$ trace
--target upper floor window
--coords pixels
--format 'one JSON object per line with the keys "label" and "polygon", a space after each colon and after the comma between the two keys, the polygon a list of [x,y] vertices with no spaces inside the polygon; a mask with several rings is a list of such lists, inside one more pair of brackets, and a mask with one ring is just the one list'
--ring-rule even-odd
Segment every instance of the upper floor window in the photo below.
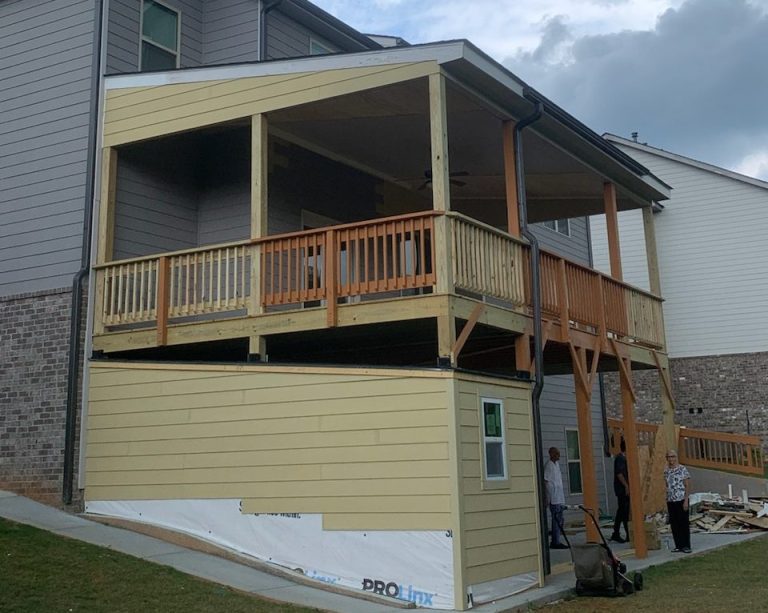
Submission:
{"label": "upper floor window", "polygon": [[503,480],[507,479],[503,406],[502,401],[497,399],[481,398],[482,412],[482,425],[485,478],[489,480]]}
{"label": "upper floor window", "polygon": [[309,51],[310,55],[322,55],[334,53],[334,50],[322,43],[314,39],[310,38],[309,43]]}
{"label": "upper floor window", "polygon": [[542,222],[541,225],[561,234],[568,236],[572,235],[571,234],[570,219],[559,219],[557,220],[553,220]]}
{"label": "upper floor window", "polygon": [[180,16],[179,12],[155,0],[143,0],[141,20],[141,70],[165,70],[179,67],[179,30]]}

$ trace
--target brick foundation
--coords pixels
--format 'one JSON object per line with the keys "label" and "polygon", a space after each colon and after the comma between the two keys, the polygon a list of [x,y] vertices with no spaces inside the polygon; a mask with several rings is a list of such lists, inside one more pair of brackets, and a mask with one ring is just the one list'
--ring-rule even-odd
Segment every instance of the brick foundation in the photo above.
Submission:
{"label": "brick foundation", "polygon": [[[0,378],[3,382],[0,388],[0,488],[15,492],[54,506],[61,506],[70,324],[71,289],[56,290],[11,296],[0,299],[0,321],[4,330],[0,362]],[[81,503],[76,491],[75,507]]]}
{"label": "brick foundation", "polygon": [[[768,352],[670,359],[670,370],[676,405],[675,423],[692,428],[742,434],[750,433],[762,437],[764,453],[768,451]],[[634,384],[638,397],[636,408],[637,420],[661,423],[660,384],[658,372],[654,370],[633,372]],[[618,374],[607,372],[604,376],[606,395],[606,405],[609,416],[619,417],[621,413]]]}

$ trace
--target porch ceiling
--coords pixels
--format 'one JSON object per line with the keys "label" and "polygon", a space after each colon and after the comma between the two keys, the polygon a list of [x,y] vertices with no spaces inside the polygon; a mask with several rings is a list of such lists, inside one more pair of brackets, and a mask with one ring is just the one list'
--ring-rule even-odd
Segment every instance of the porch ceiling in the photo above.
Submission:
{"label": "porch ceiling", "polygon": [[[270,113],[270,128],[275,135],[356,167],[408,190],[425,192],[425,173],[431,167],[428,95],[427,79],[414,80],[280,110]],[[502,142],[502,117],[451,81],[447,86],[448,132],[451,171],[456,174],[451,191],[452,207],[497,226],[505,226],[505,184]],[[524,135],[524,157],[530,221],[535,222],[556,218],[575,217],[604,212],[603,193],[604,176],[567,153],[530,128]],[[620,210],[636,208],[642,204],[620,189],[618,204]]]}

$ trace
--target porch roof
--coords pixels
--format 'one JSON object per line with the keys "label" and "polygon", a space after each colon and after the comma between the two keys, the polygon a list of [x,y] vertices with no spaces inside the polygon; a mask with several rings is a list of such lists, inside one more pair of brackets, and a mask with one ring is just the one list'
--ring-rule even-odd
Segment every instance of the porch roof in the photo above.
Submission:
{"label": "porch roof", "polygon": [[[594,175],[619,186],[618,210],[632,209],[669,198],[670,188],[648,170],[542,95],[465,39],[369,51],[173,70],[169,71],[108,76],[105,80],[106,95],[104,145],[118,145],[237,119],[261,112],[270,112],[329,99],[333,97],[404,82],[440,72],[501,120],[518,119],[529,114],[537,101],[544,104],[544,117],[528,129],[551,148],[565,152],[577,160]],[[564,199],[550,177],[546,177],[553,187],[552,198],[540,194],[538,205],[547,218],[599,213],[601,208],[593,194],[593,185],[582,196],[572,191]],[[225,104],[205,102],[220,95],[210,93],[217,88],[238,91],[239,97],[228,100]],[[179,115],[176,101],[187,106],[197,105],[195,119]],[[250,97],[243,92],[251,82],[251,91],[260,93]],[[233,86],[236,81],[245,87]]]}

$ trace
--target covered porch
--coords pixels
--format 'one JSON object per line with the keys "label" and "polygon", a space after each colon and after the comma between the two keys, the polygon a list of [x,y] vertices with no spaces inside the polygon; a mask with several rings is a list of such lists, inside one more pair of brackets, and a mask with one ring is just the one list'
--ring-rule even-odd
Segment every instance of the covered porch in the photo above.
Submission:
{"label": "covered porch", "polygon": [[[93,349],[110,355],[243,339],[253,360],[280,353],[300,362],[309,334],[333,357],[364,329],[384,338],[397,334],[422,338],[424,350],[387,351],[382,343],[378,354],[395,363],[408,360],[493,372],[532,373],[533,300],[530,246],[522,237],[517,187],[524,180],[528,220],[533,223],[605,212],[614,220],[618,210],[645,207],[667,195],[665,186],[548,101],[542,119],[520,135],[524,160],[516,158],[515,127],[541,97],[465,41],[377,52],[110,78],[107,82],[94,309]],[[592,428],[588,408],[594,376],[600,370],[621,370],[627,391],[626,413],[632,425],[631,368],[667,368],[660,297],[622,283],[617,234],[613,238],[612,276],[599,274],[586,263],[544,250],[540,257],[545,372],[575,374],[580,447],[590,449]],[[594,468],[585,460],[585,501],[594,498]]]}

